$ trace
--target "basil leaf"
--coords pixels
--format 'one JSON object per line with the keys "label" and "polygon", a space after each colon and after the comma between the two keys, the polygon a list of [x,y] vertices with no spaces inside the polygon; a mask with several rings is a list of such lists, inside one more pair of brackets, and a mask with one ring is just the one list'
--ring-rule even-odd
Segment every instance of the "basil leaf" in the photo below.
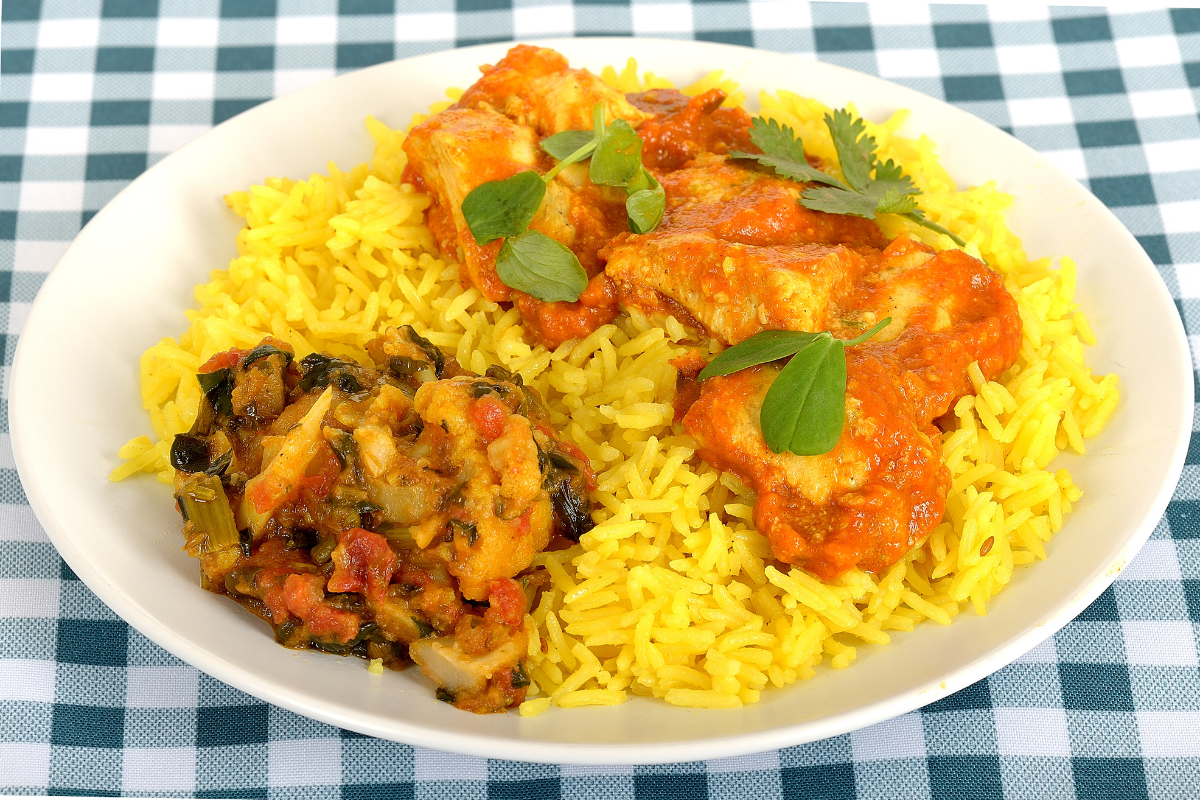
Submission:
{"label": "basil leaf", "polygon": [[559,161],[564,161],[581,149],[596,139],[592,130],[571,130],[561,132],[547,138],[541,142],[541,148],[547,153]]}
{"label": "basil leaf", "polygon": [[496,267],[498,275],[506,285],[544,301],[577,301],[588,282],[587,275],[574,254],[560,243],[536,231],[527,231],[517,236],[506,239],[497,258]]}
{"label": "basil leaf", "polygon": [[527,170],[501,181],[493,181],[482,184],[470,192],[464,200],[461,207],[466,222],[478,244],[485,245],[499,238],[517,235],[526,229],[535,215],[546,192],[546,184],[536,171]]}
{"label": "basil leaf", "polygon": [[763,401],[760,418],[765,441],[773,453],[788,451],[802,456],[823,454],[832,450],[840,438],[845,419],[846,361],[843,342],[826,333],[820,335],[794,356],[772,383]]}
{"label": "basil leaf", "polygon": [[598,185],[625,186],[642,172],[641,157],[642,141],[626,120],[618,119],[611,123],[600,137],[598,144],[591,157],[590,174],[591,181]]}
{"label": "basil leaf", "polygon": [[626,202],[628,224],[631,231],[638,234],[649,233],[657,227],[663,215],[665,208],[665,192],[659,187],[655,189],[645,189],[630,194]]}
{"label": "basil leaf", "polygon": [[817,333],[782,330],[770,330],[758,333],[727,349],[715,357],[698,375],[700,380],[728,374],[793,355],[806,347],[819,337],[831,335],[826,332]]}

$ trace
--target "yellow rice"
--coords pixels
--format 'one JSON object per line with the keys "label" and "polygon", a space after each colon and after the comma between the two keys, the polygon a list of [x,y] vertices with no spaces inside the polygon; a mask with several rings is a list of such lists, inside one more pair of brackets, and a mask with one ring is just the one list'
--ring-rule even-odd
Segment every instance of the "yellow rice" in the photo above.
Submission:
{"label": "yellow rice", "polygon": [[[496,363],[520,374],[546,398],[555,424],[590,457],[599,474],[595,528],[570,550],[536,556],[553,581],[525,623],[531,634],[528,667],[534,683],[520,714],[540,714],[551,706],[611,705],[637,694],[684,706],[726,708],[758,701],[760,691],[812,677],[820,664],[846,668],[863,644],[887,644],[893,631],[908,631],[927,620],[946,625],[969,603],[979,615],[1019,565],[1046,558],[1045,544],[1082,493],[1065,469],[1050,469],[1054,456],[1067,447],[1081,454],[1119,402],[1116,375],[1095,378],[1083,360],[1083,345],[1096,341],[1074,299],[1076,266],[1069,258],[1029,260],[1003,219],[1011,200],[991,183],[961,192],[938,163],[933,141],[897,136],[905,111],[880,124],[866,123],[883,159],[896,159],[924,192],[919,201],[931,218],[966,240],[966,250],[999,271],[1018,302],[1025,333],[1018,362],[992,383],[971,367],[976,394],[959,400],[941,448],[953,481],[945,520],[908,557],[881,576],[853,570],[830,583],[771,559],[768,542],[752,525],[753,495],[733,475],[720,473],[695,457],[695,442],[671,420],[675,373],[668,360],[683,352],[683,327],[671,319],[663,328],[630,316],[551,352],[526,340],[517,309],[505,309],[460,286],[458,265],[439,257],[423,216],[430,199],[398,181],[404,166],[403,135],[368,117],[376,151],[371,162],[298,181],[275,177],[225,200],[248,224],[237,236],[238,257],[196,288],[188,332],[147,349],[140,364],[142,396],[155,432],[124,445],[114,481],[143,470],[171,483],[168,453],[173,434],[190,429],[201,396],[194,372],[215,352],[254,345],[267,332],[291,343],[300,357],[319,350],[369,363],[362,346],[385,327],[409,324],[477,373]],[[793,126],[810,152],[833,160],[822,104],[782,91],[759,98],[763,114]],[[631,63],[620,73],[606,68],[604,79],[623,92],[668,84]],[[943,249],[950,240],[891,216],[880,221],[889,237],[904,232]],[[720,85],[736,105],[744,97],[716,72],[684,91],[692,95]]]}

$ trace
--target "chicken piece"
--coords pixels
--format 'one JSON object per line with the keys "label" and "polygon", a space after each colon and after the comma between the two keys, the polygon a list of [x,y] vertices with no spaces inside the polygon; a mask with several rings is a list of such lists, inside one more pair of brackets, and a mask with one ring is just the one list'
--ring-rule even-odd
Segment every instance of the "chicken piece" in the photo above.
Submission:
{"label": "chicken piece", "polygon": [[[527,169],[545,173],[554,162],[540,151],[534,131],[486,108],[448,110],[414,127],[405,142],[411,176],[435,198],[429,212],[429,222],[443,252],[460,255],[465,279],[492,301],[521,300],[522,306],[535,321],[540,313],[547,318],[532,327],[550,347],[613,320],[618,310],[611,290],[603,280],[577,303],[557,303],[545,311],[543,302],[514,291],[501,281],[494,265],[502,243],[497,240],[481,247],[471,233],[460,207],[471,190],[488,181],[502,180]],[[597,251],[627,226],[623,191],[618,188],[593,185],[587,177],[587,164],[576,164],[561,171],[547,186],[546,196],[529,227],[571,248],[590,277],[602,272]]]}
{"label": "chicken piece", "polygon": [[754,151],[749,136],[751,122],[749,114],[742,108],[721,108],[727,94],[715,88],[691,99],[677,90],[659,88],[628,96],[629,101],[640,109],[654,115],[653,119],[642,124],[637,131],[643,139],[643,163],[650,169],[661,172],[679,169],[702,153],[725,154],[731,150]]}
{"label": "chicken piece", "polygon": [[634,105],[621,93],[605,84],[599,77],[585,70],[571,69],[565,57],[553,50],[526,45],[519,45],[511,49],[496,65],[481,67],[483,76],[463,94],[457,104],[458,108],[489,107],[504,114],[519,124],[531,126],[543,137],[569,130],[591,130],[593,126],[593,108],[597,102],[604,106],[606,123],[622,118],[635,127],[651,116]]}
{"label": "chicken piece", "polygon": [[622,306],[635,307],[654,318],[671,314],[707,333],[732,344],[764,329],[819,330],[829,328],[828,311],[831,303],[854,286],[860,275],[875,265],[876,253],[872,248],[885,242],[873,221],[806,210],[798,202],[800,186],[730,163],[716,156],[697,158],[696,165],[664,176],[662,182],[667,195],[667,212],[659,229],[647,235],[623,234],[599,253],[606,262],[605,273],[614,281]]}
{"label": "chicken piece", "polygon": [[493,301],[509,300],[510,289],[501,282],[495,271],[495,259],[501,245],[498,240],[481,247],[471,234],[461,210],[462,202],[473,189],[486,182],[505,179],[525,170],[541,168],[540,173],[550,168],[550,161],[539,151],[536,134],[531,128],[517,124],[502,115],[486,109],[450,109],[414,126],[403,144],[409,159],[409,169],[435,200],[429,211],[429,224],[443,252],[459,255],[465,273],[463,277]]}
{"label": "chicken piece", "polygon": [[933,426],[916,422],[912,408],[882,363],[854,347],[847,351],[846,423],[837,445],[827,454],[816,456],[772,453],[765,443],[759,418],[764,396],[779,369],[768,365],[704,381],[698,399],[684,417],[684,425],[697,441],[702,459],[715,466],[734,473],[758,491],[754,523],[769,539],[774,556],[829,580],[855,565],[869,571],[882,571],[900,559],[942,519],[950,476],[940,460],[940,436]]}
{"label": "chicken piece", "polygon": [[883,251],[876,271],[867,274],[855,289],[841,300],[832,329],[838,337],[851,338],[889,315],[894,322],[864,346],[885,363],[920,420],[930,421],[946,413],[957,399],[972,390],[966,368],[975,360],[987,380],[993,379],[1015,361],[1021,342],[1021,322],[1015,301],[1002,279],[982,262],[958,250],[938,251],[901,235]]}
{"label": "chicken piece", "polygon": [[724,341],[734,344],[760,331],[769,329],[820,330],[828,328],[827,311],[832,297],[851,288],[868,263],[859,253],[842,246],[803,245],[749,246],[726,242],[697,231],[630,238],[631,246],[612,251],[606,272],[615,282],[623,307],[636,307],[646,315],[663,316],[671,314]]}

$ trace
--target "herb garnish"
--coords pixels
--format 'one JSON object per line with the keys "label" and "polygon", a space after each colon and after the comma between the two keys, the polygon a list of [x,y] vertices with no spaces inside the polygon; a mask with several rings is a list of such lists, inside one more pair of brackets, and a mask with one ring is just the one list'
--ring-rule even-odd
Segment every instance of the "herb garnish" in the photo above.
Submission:
{"label": "herb garnish", "polygon": [[876,144],[874,138],[866,134],[863,120],[852,115],[844,108],[823,117],[833,140],[845,181],[841,181],[815,168],[806,161],[802,142],[790,127],[759,117],[752,120],[750,139],[764,154],[754,154],[737,151],[729,153],[732,158],[753,159],[791,180],[824,184],[804,189],[801,195],[801,204],[812,210],[874,219],[877,213],[894,213],[950,238],[961,247],[966,243],[955,234],[928,219],[916,203],[915,196],[921,192],[893,161],[879,162],[875,156]]}
{"label": "herb garnish", "polygon": [[763,331],[718,354],[698,375],[701,380],[730,373],[790,356],[790,360],[771,384],[762,403],[760,419],[765,441],[773,453],[780,453],[786,450],[798,455],[819,455],[831,451],[840,438],[844,422],[847,375],[845,347],[861,344],[883,330],[892,320],[889,316],[858,337],[844,341],[836,338],[829,332]]}
{"label": "herb garnish", "polygon": [[566,166],[591,158],[589,176],[594,184],[626,188],[628,196],[626,204],[629,228],[636,233],[647,233],[659,224],[665,205],[665,195],[657,180],[641,163],[642,140],[626,120],[618,119],[605,126],[603,106],[598,102],[593,109],[593,130],[563,131],[544,140],[540,147],[560,162],[543,175],[529,169],[503,180],[480,184],[463,201],[461,211],[472,234],[481,247],[497,239],[505,239],[496,260],[497,274],[506,285],[545,301],[577,301],[589,279],[574,253],[553,239],[528,228],[545,196],[547,184]]}

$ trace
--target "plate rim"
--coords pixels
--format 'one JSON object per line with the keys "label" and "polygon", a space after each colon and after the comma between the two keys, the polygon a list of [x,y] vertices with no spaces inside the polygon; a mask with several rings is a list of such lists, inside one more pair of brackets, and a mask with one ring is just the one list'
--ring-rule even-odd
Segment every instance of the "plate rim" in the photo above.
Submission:
{"label": "plate rim", "polygon": [[[1193,406],[1185,402],[1178,436],[1167,471],[1170,481],[1162,483],[1149,506],[1150,510],[1107,568],[1095,574],[1086,587],[1045,624],[1027,629],[952,673],[886,699],[817,720],[722,738],[653,744],[540,744],[538,752],[528,753],[529,744],[519,739],[506,741],[472,732],[433,730],[396,718],[387,729],[355,717],[340,705],[316,702],[295,692],[260,687],[246,668],[207,653],[142,610],[125,608],[118,616],[164,649],[215,678],[257,698],[320,721],[383,738],[418,745],[433,738],[437,749],[479,756],[548,763],[601,764],[653,764],[741,755],[813,741],[851,731],[924,706],[986,677],[1040,644],[1077,616],[1110,585],[1147,540],[1164,512],[1182,473],[1187,449],[1185,432],[1191,429]],[[59,525],[53,502],[40,484],[29,485],[30,448],[35,446],[26,432],[27,399],[19,378],[27,373],[27,331],[39,323],[62,273],[55,268],[49,273],[30,308],[16,348],[10,378],[10,435],[17,469],[29,503],[56,549],[79,578],[111,609],[122,606],[120,589],[83,557],[68,535],[51,533]],[[305,94],[323,92],[327,85],[364,72],[390,70],[396,64],[454,52],[467,56],[473,52],[490,53],[523,41],[550,47],[567,47],[581,38],[523,39],[440,51],[388,62],[322,81],[268,101],[212,128],[160,160],[113,197],[77,235],[60,259],[65,260],[86,244],[94,224],[101,226],[114,203],[166,163],[186,159],[195,144],[228,125],[244,125]],[[582,37],[582,41],[623,45],[633,41],[738,53],[744,57],[766,56],[787,58],[867,78],[895,88],[902,95],[916,94],[955,113],[975,117],[965,110],[879,77],[795,55],[739,46],[686,40],[639,37]],[[1141,246],[1120,220],[1080,183],[1051,163],[1046,166],[1079,186],[1153,267]],[[1183,322],[1176,314],[1171,326],[1180,342],[1188,384],[1194,380]],[[1035,157],[1042,158],[1034,149],[981,119]],[[1155,289],[1170,302],[1170,294],[1160,277]]]}

